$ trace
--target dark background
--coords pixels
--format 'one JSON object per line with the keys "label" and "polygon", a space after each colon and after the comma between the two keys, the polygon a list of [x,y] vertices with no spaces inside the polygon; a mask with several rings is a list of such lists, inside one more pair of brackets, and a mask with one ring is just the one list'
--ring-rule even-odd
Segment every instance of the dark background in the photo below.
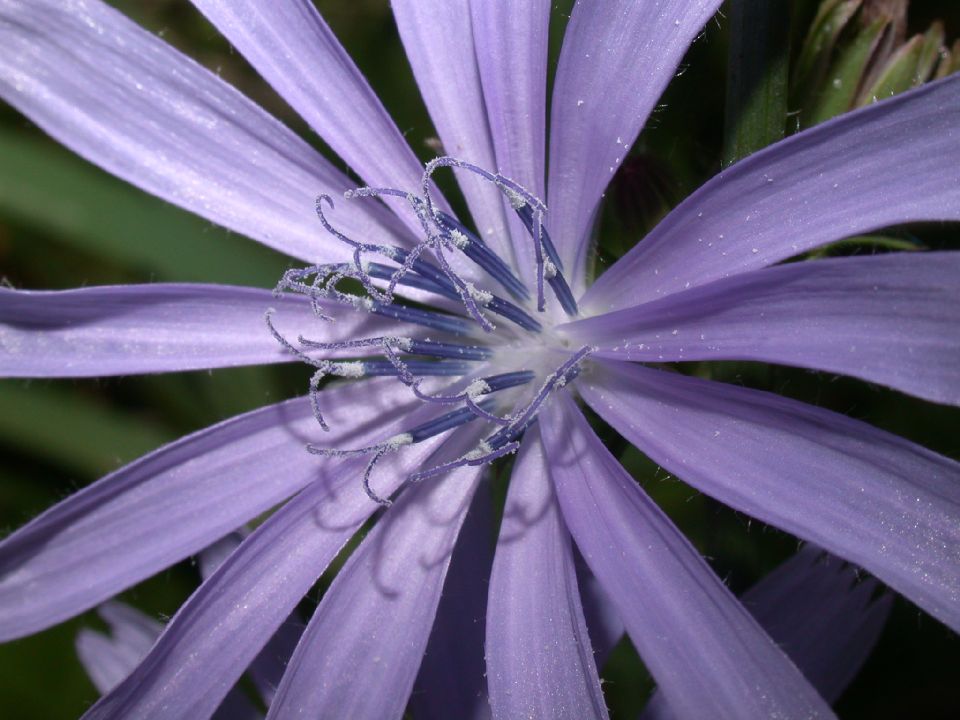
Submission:
{"label": "dark background", "polygon": [[[0,105],[0,277],[18,288],[66,288],[83,285],[160,281],[211,281],[272,287],[288,263],[286,258],[180,211],[119,182],[56,145],[11,109]],[[304,391],[309,372],[301,367],[232,369],[167,376],[0,383],[0,534],[6,534],[63,497],[156,446],[215,421]],[[711,176],[721,166],[728,25],[720,18],[711,23],[685,59],[686,72],[674,81],[611,190],[600,236],[599,269],[635,243],[663,213]],[[844,718],[953,717],[960,706],[959,638],[907,601],[898,599],[875,653],[836,707]],[[960,457],[959,412],[836,376],[742,363],[723,363],[694,370],[716,378],[775,391],[857,417],[952,457]],[[608,432],[610,445],[736,591],[741,592],[795,550],[797,540],[727,510],[662,473]],[[0,715],[10,718],[73,718],[97,697],[73,652],[73,639],[80,626],[100,626],[89,613],[41,634],[0,647]],[[386,0],[318,0],[317,5],[376,90],[417,153],[425,160],[434,155],[427,142],[434,135],[397,37]],[[226,78],[321,149],[323,145],[187,2],[178,0],[115,0],[112,4]],[[633,718],[651,685],[628,641],[622,642],[603,671],[613,717]],[[122,598],[161,619],[168,618],[198,584],[196,565],[186,561],[126,592]],[[910,32],[922,32],[934,18],[944,19],[949,41],[960,36],[960,2],[913,0],[910,13]],[[927,248],[958,248],[956,225],[900,228],[895,233]],[[801,37],[817,3],[794,2],[792,36]],[[555,61],[569,2],[555,3],[552,55]]]}

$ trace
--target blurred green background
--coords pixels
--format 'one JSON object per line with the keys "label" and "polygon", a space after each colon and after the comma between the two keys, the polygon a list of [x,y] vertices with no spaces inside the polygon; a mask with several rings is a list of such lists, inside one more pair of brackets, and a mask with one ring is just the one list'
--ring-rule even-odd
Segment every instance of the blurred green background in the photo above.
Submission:
{"label": "blurred green background", "polygon": [[[210,281],[272,287],[289,262],[284,257],[176,209],[118,181],[59,147],[13,110],[0,105],[0,279],[19,288],[66,288],[84,285],[158,281]],[[0,381],[0,531],[6,534],[61,498],[158,445],[223,418],[305,391],[308,370],[293,366],[98,380]],[[729,20],[720,19],[708,25],[611,188],[601,226],[597,272],[629,248],[669,209],[718,170],[732,152],[730,128],[742,120],[736,102],[727,107]],[[837,706],[842,718],[955,717],[960,705],[960,641],[949,630],[907,602],[899,599],[876,651]],[[836,376],[744,363],[726,363],[688,368],[698,374],[778,392],[855,416],[952,457],[960,457],[960,413]],[[743,591],[796,549],[795,539],[737,515],[660,472],[608,430],[606,439],[641,483],[662,504],[735,591]],[[36,636],[0,647],[0,716],[15,720],[77,717],[97,696],[72,650],[78,627],[99,625],[90,613]],[[418,94],[393,25],[387,0],[318,0],[317,5],[372,84],[419,156],[430,159],[433,131]],[[112,4],[227,79],[325,152],[321,142],[185,0],[115,0]],[[634,718],[651,686],[640,661],[625,640],[603,670],[613,718]],[[162,619],[170,617],[198,583],[196,565],[186,561],[122,595],[125,600]],[[787,4],[791,26],[782,32],[782,79],[795,72],[802,42],[819,3],[802,0]],[[915,0],[910,6],[908,38],[940,18],[948,43],[960,35],[960,2]],[[956,225],[899,228],[887,234],[886,244],[939,248],[960,248]],[[811,122],[810,106],[797,107],[797,81],[790,88],[788,129]],[[552,53],[555,60],[570,2],[555,2]],[[883,243],[834,248],[835,253],[875,252]],[[751,37],[777,31],[749,22],[742,26]],[[833,62],[856,38],[850,33],[829,59]],[[762,73],[759,82],[778,82]],[[725,19],[736,9],[724,5]]]}

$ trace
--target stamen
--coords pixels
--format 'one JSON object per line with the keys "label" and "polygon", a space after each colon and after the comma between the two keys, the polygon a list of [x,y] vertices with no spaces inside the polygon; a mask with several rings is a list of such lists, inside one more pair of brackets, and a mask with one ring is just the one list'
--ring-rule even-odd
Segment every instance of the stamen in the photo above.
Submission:
{"label": "stamen", "polygon": [[[477,416],[466,407],[451,411],[432,420],[422,424],[408,431],[413,438],[414,443],[422,441],[475,420]],[[480,405],[485,409],[492,405],[492,399],[481,401]]]}
{"label": "stamen", "polygon": [[[539,298],[542,302],[542,281],[545,277],[553,290],[564,311],[571,316],[578,315],[578,307],[576,301],[562,272],[563,266],[558,254],[547,231],[542,222],[542,216],[539,212],[535,214],[530,205],[526,204],[521,207],[515,208],[519,217],[535,242],[538,270],[538,288],[541,294]],[[547,259],[542,258],[545,252]],[[543,252],[539,251],[542,246]]]}
{"label": "stamen", "polygon": [[441,267],[451,280],[468,312],[477,322],[485,332],[492,332],[495,328],[481,313],[467,283],[457,275],[449,264],[441,248],[437,246],[434,251],[440,263]]}
{"label": "stamen", "polygon": [[315,349],[334,350],[357,349],[371,347],[380,347],[392,350],[409,351],[414,341],[409,338],[390,336],[384,336],[351,340],[328,342],[309,340],[300,335],[297,340],[302,346]]}
{"label": "stamen", "polygon": [[[491,299],[485,303],[486,309],[511,321],[530,332],[542,332],[542,325],[519,307],[493,294]],[[452,300],[459,300],[459,296],[452,287],[444,287],[437,284],[431,279],[424,277],[417,273],[412,273],[403,277],[398,283],[434,293]],[[372,278],[386,280],[392,279],[396,271],[388,266],[377,264],[370,264],[368,272]]]}
{"label": "stamen", "polygon": [[[409,201],[421,224],[425,237],[410,253],[415,258],[427,248],[431,249],[436,257],[443,273],[455,289],[468,314],[478,323],[485,332],[491,332],[496,328],[483,315],[465,282],[450,266],[443,252],[443,244],[447,245],[452,249],[457,249],[448,233],[435,233],[432,226],[440,227],[435,218],[427,213],[427,203],[411,194],[388,188],[374,188],[366,187],[344,194],[348,197],[367,197],[385,195],[401,195]],[[408,258],[400,272],[401,276],[412,267],[413,260]],[[397,281],[393,280],[390,287],[393,287]]]}
{"label": "stamen", "polygon": [[390,289],[394,288],[398,282],[412,271],[418,274],[431,279],[440,286],[445,288],[454,293],[454,299],[458,299],[454,286],[445,273],[427,261],[421,258],[422,254],[426,247],[426,243],[421,243],[411,251],[396,247],[391,248],[394,253],[393,259],[402,265],[390,279]]}
{"label": "stamen", "polygon": [[[471,361],[445,360],[440,362],[411,359],[404,356],[401,360],[411,375],[421,377],[433,376],[438,377],[459,377],[474,371],[475,366]],[[370,377],[377,376],[398,376],[396,366],[389,360],[372,359],[362,361],[366,376]]]}
{"label": "stamen", "polygon": [[390,506],[393,502],[376,494],[370,486],[370,479],[374,467],[384,455],[398,450],[402,447],[423,441],[476,420],[477,416],[465,407],[440,416],[431,421],[422,424],[404,433],[396,435],[384,442],[368,447],[352,450],[321,448],[311,444],[307,445],[307,450],[313,454],[332,457],[352,457],[366,455],[373,455],[364,472],[363,483],[364,490],[370,499],[384,506]]}
{"label": "stamen", "polygon": [[333,210],[335,206],[333,200],[329,195],[321,194],[315,199],[315,211],[321,223],[326,230],[343,242],[354,247],[354,264],[356,271],[356,277],[371,296],[382,302],[391,302],[393,297],[389,294],[383,294],[375,287],[363,268],[362,252],[383,252],[382,246],[356,242],[339,231],[328,222],[323,211],[323,202],[327,203]]}
{"label": "stamen", "polygon": [[414,388],[418,388],[424,378],[429,376],[442,377],[459,377],[473,370],[471,363],[467,361],[449,360],[434,362],[410,359],[395,355],[384,359],[376,359],[360,361],[322,361],[316,365],[318,369],[310,378],[308,392],[314,417],[324,431],[329,431],[329,426],[325,421],[319,406],[320,398],[319,383],[328,375],[356,379],[364,377],[386,376],[395,377]]}
{"label": "stamen", "polygon": [[492,436],[488,441],[495,445],[495,438],[511,439],[511,432],[522,431],[535,416],[540,407],[554,389],[558,387],[562,387],[571,379],[570,375],[575,376],[579,371],[579,365],[596,349],[590,346],[583,346],[547,377],[544,383],[530,404],[507,425]]}
{"label": "stamen", "polygon": [[430,356],[440,358],[453,358],[478,361],[489,359],[493,354],[490,348],[483,346],[470,346],[424,340],[412,340],[407,351],[413,354]]}
{"label": "stamen", "polygon": [[398,277],[399,269],[376,263],[371,263],[367,270],[372,278],[390,281],[397,277],[397,284],[412,287],[430,292],[457,301],[459,297],[452,285],[440,284],[433,279],[416,272],[408,273]]}
{"label": "stamen", "polygon": [[[432,221],[440,232],[440,238],[461,251],[516,297],[527,298],[529,294],[523,284],[512,272],[507,264],[501,259],[477,236],[451,216],[443,211],[436,211]],[[406,250],[396,249],[404,260],[404,266],[390,276],[391,283],[390,290],[405,277],[410,285],[421,287],[427,284],[406,273],[411,269],[435,281],[436,285],[445,288],[438,292],[446,297],[463,301],[471,315],[489,332],[493,327],[483,318],[475,304],[478,298],[471,285],[459,278],[446,261],[438,242],[432,244],[443,268],[442,273],[420,259],[421,265],[414,265],[408,260]],[[388,188],[365,187],[346,193],[346,197],[365,197],[385,195],[401,196],[410,202],[420,221],[426,235],[432,239],[434,235],[426,209],[433,206],[410,194]],[[493,295],[481,303],[493,312],[507,318],[529,331],[539,332],[543,327],[518,307]],[[386,279],[383,269],[377,268],[377,274]],[[422,251],[424,242],[413,251]],[[542,300],[540,310],[544,309]],[[451,290],[457,294],[451,296]]]}
{"label": "stamen", "polygon": [[[454,240],[454,244],[469,258],[473,261],[514,296],[520,299],[525,299],[529,298],[529,292],[523,283],[513,273],[509,266],[487,245],[475,234],[448,214],[438,210],[437,217],[440,227],[449,233]],[[457,238],[462,238],[462,242],[457,242]]]}
{"label": "stamen", "polygon": [[548,376],[538,392],[523,411],[513,416],[506,425],[480,443],[478,447],[455,460],[413,474],[408,478],[408,482],[417,482],[465,465],[480,465],[516,451],[520,447],[516,439],[535,421],[537,412],[553,390],[562,387],[579,373],[579,366],[595,349],[589,346],[584,346]]}
{"label": "stamen", "polygon": [[486,306],[489,311],[513,322],[526,330],[538,333],[542,331],[542,324],[536,320],[519,307],[508,301],[498,297],[494,296]]}
{"label": "stamen", "polygon": [[[535,212],[533,207],[528,203],[518,207],[514,206],[518,216],[530,235],[536,239],[538,235],[536,229]],[[556,267],[562,272],[563,265],[559,256],[546,228],[541,223],[540,234],[540,238],[545,252],[547,256]]]}
{"label": "stamen", "polygon": [[467,320],[460,317],[427,311],[405,306],[391,305],[383,305],[374,302],[369,308],[369,312],[383,316],[392,318],[401,322],[409,323],[456,335],[470,335],[471,327]]}
{"label": "stamen", "polygon": [[458,344],[391,336],[387,336],[332,342],[311,340],[300,336],[297,341],[303,346],[315,349],[336,350],[355,349],[369,347],[382,347],[386,349],[439,358],[453,358],[479,361],[489,359],[492,355],[490,348],[483,346],[457,345]]}
{"label": "stamen", "polygon": [[365,469],[362,483],[364,491],[371,500],[385,507],[392,505],[392,501],[382,497],[374,492],[370,484],[372,472],[376,464],[384,455],[396,451],[405,446],[412,444],[413,439],[407,432],[392,437],[383,443],[373,446],[356,450],[337,450],[318,448],[312,445],[307,445],[307,450],[313,454],[345,458],[373,454]]}
{"label": "stamen", "polygon": [[479,397],[522,385],[532,381],[535,376],[532,371],[517,371],[481,378],[474,381],[462,392],[455,395],[429,395],[420,391],[421,381],[417,381],[412,387],[413,392],[419,399],[444,405],[457,404],[463,402],[467,408],[483,419],[499,424],[506,424],[509,420],[493,414],[476,402]]}
{"label": "stamen", "polygon": [[[494,184],[508,201],[533,241],[537,283],[537,309],[546,311],[545,285],[549,284],[560,305],[569,316],[578,314],[577,302],[565,278],[559,255],[544,225],[545,204],[513,180],[455,158],[441,156],[425,166],[419,195],[390,188],[366,187],[347,192],[344,198],[403,197],[414,212],[424,233],[422,239],[410,248],[359,242],[336,230],[325,218],[324,205],[334,208],[332,199],[324,194],[317,198],[317,215],[326,230],[352,248],[352,262],[317,265],[285,273],[275,292],[292,291],[309,297],[315,316],[330,321],[328,306],[322,299],[442,333],[436,340],[389,335],[326,342],[299,336],[295,346],[273,327],[271,309],[265,318],[269,329],[282,347],[316,369],[309,382],[309,398],[319,425],[328,430],[320,411],[320,386],[327,376],[353,379],[376,376],[396,377],[424,402],[453,406],[451,410],[383,442],[353,450],[307,446],[310,452],[324,456],[369,458],[363,477],[363,489],[370,499],[384,506],[392,503],[371,489],[371,476],[378,462],[387,455],[480,419],[491,426],[489,434],[472,449],[454,460],[411,474],[406,480],[413,483],[459,467],[485,464],[518,450],[522,434],[537,421],[538,412],[550,396],[579,374],[583,361],[595,350],[587,345],[570,355],[536,387],[497,397],[493,394],[532,383],[537,374],[525,369],[477,378],[478,364],[492,360],[496,344],[477,343],[473,321],[489,334],[495,327],[486,314],[496,314],[528,332],[540,332],[543,325],[523,308],[459,274],[447,253],[461,253],[515,298],[528,301],[530,293],[512,269],[481,237],[434,204],[431,194],[432,174],[444,166],[469,171]],[[443,299],[460,302],[468,317],[393,301],[398,285],[416,288]],[[422,385],[429,376],[461,378],[458,393],[424,393]],[[345,355],[370,348],[383,353],[372,358],[316,359],[306,352],[327,351]],[[343,281],[358,281],[365,292],[359,295]],[[513,409],[503,416],[491,412],[495,404]],[[376,255],[388,262],[371,262],[370,255]],[[501,339],[515,342],[520,335]]]}
{"label": "stamen", "polygon": [[537,272],[538,310],[542,312],[546,309],[543,288],[545,271],[544,252],[555,268],[546,278],[567,315],[575,316],[578,312],[576,301],[562,273],[563,267],[558,254],[542,222],[546,209],[542,202],[517,183],[499,174],[493,174],[474,165],[451,157],[439,157],[427,164],[421,183],[423,197],[431,214],[438,225],[444,224],[442,211],[436,210],[430,197],[430,180],[433,173],[441,167],[453,167],[468,170],[495,184],[506,196],[534,241]]}
{"label": "stamen", "polygon": [[[325,314],[319,306],[318,297],[324,297],[359,310],[369,312],[401,321],[424,326],[432,329],[459,335],[469,335],[472,327],[465,318],[457,316],[421,310],[406,306],[380,302],[371,298],[350,294],[336,289],[335,285],[339,280],[347,278],[361,279],[360,274],[352,266],[343,264],[313,266],[306,269],[287,271],[278,285],[275,291],[291,290],[310,297],[314,305],[314,311],[322,319],[330,321],[334,319]],[[373,266],[367,265],[362,277],[369,283],[375,278],[366,272]],[[304,283],[303,279],[314,275],[313,283]]]}

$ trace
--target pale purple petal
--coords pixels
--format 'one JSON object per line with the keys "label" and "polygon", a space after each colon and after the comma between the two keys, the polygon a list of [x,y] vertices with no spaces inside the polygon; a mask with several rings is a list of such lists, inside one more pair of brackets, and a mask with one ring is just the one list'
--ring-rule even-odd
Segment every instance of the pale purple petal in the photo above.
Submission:
{"label": "pale purple petal", "polygon": [[844,258],[792,264],[743,273],[658,300],[573,323],[567,330],[580,343],[599,347],[597,356],[647,362],[691,360],[755,360],[819,369],[857,377],[937,402],[960,404],[960,257],[960,253],[902,253],[868,257]]}
{"label": "pale purple petal", "polygon": [[[369,185],[391,187],[414,192],[418,190],[423,168],[375,93],[310,0],[191,0],[292,107],[296,110],[347,164]],[[419,226],[411,212],[405,210],[403,201],[387,200],[400,211],[400,216],[419,237]]]}
{"label": "pale purple petal", "polygon": [[[406,706],[431,629],[457,536],[483,468],[464,466],[437,479],[409,487],[372,530],[339,573],[312,618],[273,701],[268,717],[342,717],[357,720],[400,717]],[[438,461],[454,458],[469,449],[478,440],[475,430],[469,427],[447,442]]]}
{"label": "pale purple petal", "polygon": [[264,715],[246,695],[242,687],[238,686],[233,688],[223,700],[212,716],[212,720],[262,720]]}
{"label": "pale purple petal", "polygon": [[139,657],[129,655],[124,648],[102,633],[83,628],[78,634],[75,641],[76,652],[90,680],[101,694],[108,692],[125,678],[137,664]]}
{"label": "pale purple petal", "polygon": [[298,612],[295,608],[277,630],[250,665],[247,672],[267,708],[271,704],[292,656],[307,626],[300,617]]}
{"label": "pale purple petal", "polygon": [[[473,37],[498,172],[521,184],[539,198],[545,200],[545,148],[547,61],[551,4],[549,0],[512,0],[508,2],[490,2],[486,0],[470,0],[473,25]],[[535,261],[533,247],[530,236],[511,210],[509,225],[517,271],[533,288]]]}
{"label": "pale purple petal", "polygon": [[239,546],[249,533],[245,528],[240,531],[232,532],[202,550],[197,557],[199,571],[203,580],[208,579],[226,560]]}
{"label": "pale purple petal", "polygon": [[547,224],[570,278],[582,288],[590,229],[602,194],[632,145],[692,41],[721,4],[719,0],[664,0],[660,2],[639,2],[635,0],[605,0],[601,2],[577,2],[567,28],[560,57],[552,99]]}
{"label": "pale purple petal", "polygon": [[[201,216],[296,257],[312,261],[337,261],[349,257],[346,246],[323,233],[313,212],[314,200],[318,193],[340,194],[353,183],[299,138],[219,78],[97,0],[64,3],[56,0],[1,0],[0,13],[0,96],[73,151],[133,184]],[[345,232],[371,240],[390,241],[395,220],[386,211],[371,204],[339,203],[335,219]]]}
{"label": "pale purple petal", "polygon": [[568,394],[558,394],[539,416],[551,474],[566,524],[584,557],[615,604],[640,655],[678,717],[702,718],[706,707],[714,718],[773,717],[833,717],[831,710],[682,535],[605,448]]}
{"label": "pale purple petal", "polygon": [[410,392],[396,381],[387,379],[367,381],[323,392],[323,404],[332,432],[320,432],[306,399],[290,401],[245,414],[193,434],[156,451],[77,492],[4,539],[0,546],[0,637],[7,639],[24,636],[69,618],[190,555],[324,475],[329,461],[308,453],[303,446],[310,441],[351,443],[408,409]]}
{"label": "pale purple petal", "polygon": [[[137,609],[121,603],[111,602],[99,607],[98,612],[110,628],[110,636],[86,629],[80,631],[76,641],[77,651],[84,668],[101,694],[106,694],[127,677],[145,657],[163,630],[163,626]],[[239,688],[233,688],[213,716],[216,720],[243,720],[263,717]]]}
{"label": "pale purple petal", "polygon": [[504,720],[527,717],[581,720],[608,717],[581,604],[570,537],[557,506],[538,429],[527,432],[512,474],[491,577],[487,617],[487,672],[493,717]]}
{"label": "pale purple petal", "polygon": [[[834,703],[859,670],[877,641],[891,609],[893,595],[887,594],[872,602],[871,597],[879,585],[873,580],[856,583],[856,571],[809,544],[803,550],[760,581],[742,596],[743,603],[797,665],[828,702]],[[654,693],[640,720],[669,720],[674,717],[662,693]]]}
{"label": "pale purple petal", "polygon": [[[295,609],[282,624],[250,665],[248,672],[265,706],[269,706],[289,661],[305,627],[305,623],[301,620],[299,612]],[[215,572],[240,545],[249,533],[233,532],[202,551],[198,559],[202,577],[206,580]]]}
{"label": "pale purple petal", "polygon": [[[290,295],[277,297],[271,292],[254,288],[196,284],[156,284],[95,287],[64,291],[17,291],[0,288],[0,377],[80,377],[180,371],[289,361],[298,359],[272,336],[264,319],[267,309],[277,310],[272,319],[276,329],[295,345],[299,334],[318,341],[389,334],[419,335],[422,331],[384,318],[323,303],[321,307],[337,318],[335,323],[316,318],[306,297]],[[374,349],[323,352],[324,357],[369,355]]]}
{"label": "pale purple petal", "polygon": [[625,634],[625,627],[614,605],[595,576],[590,570],[580,553],[575,548],[575,561],[584,615],[589,633],[597,667],[602,669],[611,652]]}
{"label": "pale purple petal", "polygon": [[873,600],[880,589],[879,583],[872,579],[859,580],[860,571],[810,544],[742,595],[741,601],[798,666],[804,674],[829,702],[835,702],[860,669],[878,640],[892,606],[893,595],[888,592]]}
{"label": "pale purple petal", "polygon": [[[405,50],[422,95],[446,154],[475,164],[490,171],[496,171],[497,163],[487,118],[471,23],[470,0],[393,0],[391,5]],[[510,246],[501,193],[495,186],[466,171],[454,171],[481,237],[500,253],[509,257]]]}
{"label": "pale purple petal", "polygon": [[[351,536],[378,507],[361,488],[365,457],[332,462],[318,469],[315,480],[262,524],[182,606],[151,653],[130,677],[89,712],[87,718],[172,717],[207,718],[285,621]],[[364,393],[377,393],[350,399],[343,395],[340,412],[367,417],[368,412],[379,417],[348,433],[338,432],[336,425],[323,437],[335,446],[357,447],[376,442],[438,414],[435,406],[412,405],[395,412],[387,410],[381,397],[395,387],[409,396],[409,390],[394,381],[389,386],[373,383]],[[406,449],[379,466],[373,485],[384,496],[392,494],[409,474],[426,462],[438,443],[432,439]]]}
{"label": "pale purple petal", "polygon": [[79,658],[95,686],[101,694],[107,693],[127,676],[148,652],[162,631],[163,625],[142,613],[122,603],[110,602],[98,609],[98,613],[109,626],[111,637],[88,629],[81,630],[76,639],[76,645]]}
{"label": "pale purple petal", "polygon": [[489,720],[491,713],[488,699],[484,657],[485,619],[490,575],[494,552],[493,523],[490,493],[486,488],[480,487],[460,532],[444,585],[436,617],[410,700],[410,709],[417,720],[447,720],[453,707],[461,720]]}
{"label": "pale purple petal", "polygon": [[960,75],[956,75],[842,116],[780,142],[719,173],[671,213],[645,239],[599,278],[583,301],[589,315],[623,308],[730,275],[762,267],[845,237],[907,222],[960,219],[960,142],[956,133],[960,118]]}
{"label": "pale purple petal", "polygon": [[142,658],[150,649],[164,628],[163,624],[138,610],[126,604],[114,601],[108,601],[96,609],[98,614],[110,628],[114,639],[137,654]]}
{"label": "pale purple petal", "polygon": [[858,421],[831,412],[771,394],[622,363],[601,361],[580,394],[605,420],[655,462],[698,489],[732,507],[810,541],[866,569],[954,629],[960,629],[960,464]]}

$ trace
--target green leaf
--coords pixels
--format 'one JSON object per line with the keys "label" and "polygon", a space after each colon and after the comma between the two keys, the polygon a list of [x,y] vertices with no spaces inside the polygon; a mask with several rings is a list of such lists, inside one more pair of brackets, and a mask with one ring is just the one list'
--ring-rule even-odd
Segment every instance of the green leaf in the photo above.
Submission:
{"label": "green leaf", "polygon": [[890,24],[890,18],[880,17],[864,28],[844,47],[830,67],[813,103],[802,112],[802,123],[804,127],[810,127],[849,110],[854,106],[856,96],[870,61]]}
{"label": "green leaf", "polygon": [[92,479],[111,471],[172,439],[173,435],[148,417],[106,406],[71,389],[53,384],[8,380],[0,383],[0,442],[37,456]]}
{"label": "green leaf", "polygon": [[787,109],[789,50],[789,4],[764,0],[732,0],[730,7],[730,33],[723,164],[730,164],[782,138],[784,134]]}
{"label": "green leaf", "polygon": [[105,257],[153,277],[172,280],[217,282],[272,286],[288,265],[283,256],[148,195],[105,173],[47,141],[40,140],[20,132],[0,128],[0,215],[48,235],[65,245],[98,256]]}
{"label": "green leaf", "polygon": [[935,22],[925,34],[913,37],[896,51],[879,74],[875,82],[863,94],[860,104],[865,105],[900,93],[922,84],[928,80],[933,72],[944,40],[944,32],[942,23]]}
{"label": "green leaf", "polygon": [[946,38],[943,22],[935,21],[924,35],[922,41],[920,54],[917,65],[916,75],[919,80],[918,84],[929,81],[933,75],[944,48]]}
{"label": "green leaf", "polygon": [[936,79],[940,79],[960,70],[960,39],[957,39],[950,49],[942,48],[940,55],[940,61],[935,75]]}
{"label": "green leaf", "polygon": [[809,253],[807,258],[811,259],[830,256],[838,251],[842,251],[852,248],[864,247],[876,250],[898,251],[918,251],[925,248],[919,241],[909,239],[880,235],[864,235],[844,239],[822,247]]}
{"label": "green leaf", "polygon": [[826,72],[835,45],[840,35],[862,4],[862,0],[825,0],[820,6],[801,48],[795,64],[792,84],[795,90],[795,107],[803,108],[809,105]]}

